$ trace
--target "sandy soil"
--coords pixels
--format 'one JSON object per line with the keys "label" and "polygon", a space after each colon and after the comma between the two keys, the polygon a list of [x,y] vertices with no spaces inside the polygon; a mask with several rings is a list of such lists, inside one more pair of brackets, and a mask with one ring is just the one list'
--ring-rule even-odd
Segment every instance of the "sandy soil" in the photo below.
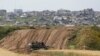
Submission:
{"label": "sandy soil", "polygon": [[40,50],[40,52],[64,52],[65,54],[68,53],[72,52],[75,53],[80,54],[84,54],[92,56],[100,56],[100,51],[87,50],[46,50],[48,51],[44,50]]}
{"label": "sandy soil", "polygon": [[0,47],[0,56],[27,56],[29,55],[21,54],[13,53],[13,52],[5,50],[6,49],[1,49]]}
{"label": "sandy soil", "polygon": [[[87,54],[91,56],[100,56],[100,51],[96,51],[84,50],[46,50],[48,51],[44,50],[39,50],[39,52],[45,52],[43,53],[48,52],[64,52],[65,54],[69,52],[72,52],[80,54]],[[35,53],[27,54],[20,54],[9,51],[8,51],[4,49],[1,49],[0,47],[0,56],[34,56],[32,55],[36,56],[39,55],[37,56],[41,56],[41,54],[33,54]],[[43,56],[43,55],[42,54],[42,56]],[[45,56],[45,55],[44,54],[44,56]]]}

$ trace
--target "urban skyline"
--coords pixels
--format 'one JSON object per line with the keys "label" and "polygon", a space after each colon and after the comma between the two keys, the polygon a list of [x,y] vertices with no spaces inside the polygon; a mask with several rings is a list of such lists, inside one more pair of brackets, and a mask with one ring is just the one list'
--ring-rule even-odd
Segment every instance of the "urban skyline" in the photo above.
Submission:
{"label": "urban skyline", "polygon": [[25,11],[30,11],[37,10],[35,11],[48,10],[52,10],[65,9],[74,11],[78,11],[86,8],[92,8],[96,11],[100,11],[99,5],[100,5],[99,1],[100,3],[100,0],[41,0],[43,1],[39,0],[8,0],[10,1],[6,0],[0,0],[0,9],[6,9],[8,11],[13,11],[15,9],[23,9]]}

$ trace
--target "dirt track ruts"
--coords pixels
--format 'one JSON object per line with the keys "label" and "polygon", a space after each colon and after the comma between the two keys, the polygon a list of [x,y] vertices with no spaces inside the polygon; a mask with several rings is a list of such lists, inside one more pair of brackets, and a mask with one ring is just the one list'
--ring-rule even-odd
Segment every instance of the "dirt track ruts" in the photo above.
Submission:
{"label": "dirt track ruts", "polygon": [[55,49],[63,49],[67,47],[65,47],[67,42],[67,41],[70,36],[70,35],[73,31],[73,27],[60,27],[62,28],[58,28],[44,29],[45,28],[39,29],[31,29],[17,30],[9,34],[3,39],[0,41],[0,47],[5,48],[9,50],[18,50],[19,48],[19,50],[23,49],[23,50],[27,48],[28,44],[33,42],[36,41],[40,42],[44,42],[46,45],[47,46],[53,47]]}

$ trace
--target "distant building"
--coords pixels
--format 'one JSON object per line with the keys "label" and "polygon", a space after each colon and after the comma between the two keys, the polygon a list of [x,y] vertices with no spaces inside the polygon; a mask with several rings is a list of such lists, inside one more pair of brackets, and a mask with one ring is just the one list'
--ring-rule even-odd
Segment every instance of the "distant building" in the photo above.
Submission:
{"label": "distant building", "polygon": [[0,16],[6,16],[7,11],[5,10],[0,10]]}
{"label": "distant building", "polygon": [[71,11],[70,10],[60,9],[59,9],[56,14],[59,16],[66,16],[66,15],[70,16],[71,14],[70,15]]}
{"label": "distant building", "polygon": [[45,10],[42,12],[44,16],[50,16],[51,15],[51,11],[47,10]]}
{"label": "distant building", "polygon": [[18,16],[21,16],[23,14],[23,10],[21,9],[14,9],[14,13]]}
{"label": "distant building", "polygon": [[15,19],[16,15],[16,14],[12,12],[8,12],[6,18],[7,19]]}
{"label": "distant building", "polygon": [[24,13],[19,17],[27,17],[27,15],[28,14]]}

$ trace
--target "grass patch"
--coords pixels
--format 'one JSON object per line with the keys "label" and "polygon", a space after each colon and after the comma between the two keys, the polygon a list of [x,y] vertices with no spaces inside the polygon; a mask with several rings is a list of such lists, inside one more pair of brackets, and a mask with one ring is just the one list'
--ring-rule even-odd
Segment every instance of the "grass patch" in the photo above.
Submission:
{"label": "grass patch", "polygon": [[15,30],[28,29],[32,29],[33,27],[21,26],[22,27],[18,26],[0,26],[0,40],[6,36],[11,32],[15,31]]}
{"label": "grass patch", "polygon": [[32,55],[37,56],[97,56],[99,55],[95,55],[86,53],[77,52],[79,53],[73,52],[68,52],[56,51],[50,51],[48,52],[36,52],[31,55],[32,56]]}
{"label": "grass patch", "polygon": [[100,27],[94,26],[86,26],[82,27],[74,33],[73,34],[72,38],[70,39],[68,45],[66,45],[70,47],[71,46],[69,45],[74,46],[75,49],[83,49],[96,50],[100,50]]}

